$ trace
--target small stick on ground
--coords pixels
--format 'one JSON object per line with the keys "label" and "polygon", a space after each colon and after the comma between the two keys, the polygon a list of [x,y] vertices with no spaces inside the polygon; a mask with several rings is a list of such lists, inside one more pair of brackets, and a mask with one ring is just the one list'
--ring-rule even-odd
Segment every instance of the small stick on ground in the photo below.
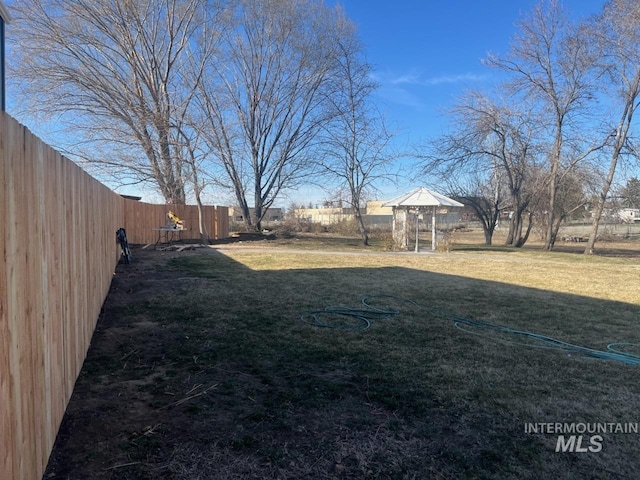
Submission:
{"label": "small stick on ground", "polygon": [[[218,383],[216,383],[199,393],[192,395],[190,395],[178,401],[171,403],[159,408],[162,409],[168,408],[170,407],[179,405],[199,396],[206,394],[208,391],[218,386]],[[191,389],[189,393],[195,390],[201,386],[201,384]]]}
{"label": "small stick on ground", "polygon": [[117,469],[140,464],[143,463],[138,461],[139,462],[132,462],[124,464],[120,464],[116,465],[103,469],[105,471]]}

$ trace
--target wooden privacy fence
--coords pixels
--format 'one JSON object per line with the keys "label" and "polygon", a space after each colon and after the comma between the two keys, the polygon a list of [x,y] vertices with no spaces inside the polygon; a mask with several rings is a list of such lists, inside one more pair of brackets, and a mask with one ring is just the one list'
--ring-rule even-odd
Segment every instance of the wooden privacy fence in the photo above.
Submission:
{"label": "wooden privacy fence", "polygon": [[[166,206],[156,206],[125,200],[38,139],[4,112],[0,112],[0,449],[0,479],[41,479],[59,427],[85,356],[120,253],[114,234],[119,227],[126,226],[130,243],[149,243],[153,238],[152,228],[165,224]],[[228,235],[228,220],[217,218],[216,213],[226,212],[226,208],[207,207],[206,213],[212,229],[208,236],[216,238]],[[194,223],[191,216],[196,207],[176,207],[176,213],[184,215],[197,234],[197,218]]]}
{"label": "wooden privacy fence", "polygon": [[[185,223],[186,230],[180,233],[183,240],[200,240],[199,215],[197,207],[192,205],[160,205],[143,203],[130,200],[125,200],[125,217],[124,224],[129,242],[133,244],[144,244],[155,243],[158,238],[158,232],[152,229],[168,224],[167,214],[170,209]],[[202,206],[203,214],[206,231],[210,239],[219,239],[229,237],[229,216],[227,207]]]}

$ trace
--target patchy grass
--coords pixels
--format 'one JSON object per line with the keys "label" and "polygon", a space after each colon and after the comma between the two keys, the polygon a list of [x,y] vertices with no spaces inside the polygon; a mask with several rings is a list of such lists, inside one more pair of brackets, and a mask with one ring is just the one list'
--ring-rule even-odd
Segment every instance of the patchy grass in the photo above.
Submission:
{"label": "patchy grass", "polygon": [[[230,248],[208,254],[135,251],[136,265],[120,266],[46,473],[54,478],[143,478],[202,479],[265,478],[291,479],[376,478],[634,478],[639,466],[640,434],[605,434],[600,453],[555,453],[557,435],[525,434],[525,423],[559,422],[637,423],[640,393],[637,383],[638,366],[514,344],[507,334],[478,336],[454,327],[453,315],[536,332],[599,350],[616,341],[640,343],[638,280],[640,261],[529,251],[496,251],[458,250],[446,255],[358,254],[347,248],[332,256],[325,252],[291,253],[275,249],[261,252]],[[364,332],[321,328],[299,321],[302,314],[333,305],[362,308],[360,300],[363,295],[391,295],[375,302],[396,308],[402,313],[374,321]]]}

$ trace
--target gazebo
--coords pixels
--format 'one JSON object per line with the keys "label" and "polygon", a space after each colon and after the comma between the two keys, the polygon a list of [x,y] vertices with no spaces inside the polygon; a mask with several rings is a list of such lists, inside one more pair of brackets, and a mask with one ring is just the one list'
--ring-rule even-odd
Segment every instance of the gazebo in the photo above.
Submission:
{"label": "gazebo", "polygon": [[436,250],[436,209],[439,207],[463,207],[463,204],[441,194],[423,187],[420,187],[413,190],[384,203],[383,206],[389,206],[393,207],[393,236],[395,244],[404,248],[408,247],[407,216],[409,211],[414,211],[416,215],[416,229],[415,252],[419,252],[419,243],[418,239],[419,223],[418,214],[422,211],[427,211],[431,206],[432,216],[432,250]]}

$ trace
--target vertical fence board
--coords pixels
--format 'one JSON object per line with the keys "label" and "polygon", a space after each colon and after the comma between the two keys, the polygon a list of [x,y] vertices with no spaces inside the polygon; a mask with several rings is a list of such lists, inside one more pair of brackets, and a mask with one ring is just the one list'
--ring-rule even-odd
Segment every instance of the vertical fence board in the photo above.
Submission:
{"label": "vertical fence board", "polygon": [[[0,225],[0,406],[0,441],[4,447],[0,452],[0,478],[18,478],[16,468],[14,451],[17,443],[16,430],[16,414],[12,412],[14,403],[15,389],[14,380],[12,376],[13,333],[9,323],[7,278],[9,265],[6,242],[8,235],[5,220]],[[10,142],[15,138],[12,131],[8,135],[0,135],[0,163],[0,184],[3,188],[0,192],[0,203],[3,213],[8,203],[8,183],[12,180],[8,172],[8,160],[11,150]],[[7,120],[4,114],[0,114],[0,132],[7,132],[11,125]]]}
{"label": "vertical fence board", "polygon": [[32,349],[30,330],[33,322],[29,321],[29,300],[24,291],[29,282],[26,243],[26,223],[23,219],[28,212],[24,193],[26,185],[25,150],[17,147],[24,146],[25,128],[12,124],[10,133],[13,137],[10,150],[5,158],[7,168],[6,173],[8,177],[5,184],[6,227],[10,234],[6,237],[7,277],[7,311],[10,342],[10,373],[14,391],[11,406],[17,413],[14,419],[15,437],[14,447],[20,454],[14,458],[16,478],[34,478],[36,473],[33,469],[36,457],[32,430],[34,424],[32,388],[29,368],[31,364]]}
{"label": "vertical fence board", "polygon": [[[64,394],[65,398],[70,398],[73,386],[75,380],[72,375],[74,368],[73,362],[76,348],[75,341],[73,319],[75,315],[73,300],[65,293],[73,289],[74,274],[73,263],[74,256],[68,253],[75,250],[74,236],[69,228],[65,228],[63,239],[65,247],[62,255],[63,269],[63,316],[64,320],[63,333],[64,371],[65,386]],[[73,216],[73,211],[71,199],[74,194],[74,179],[69,164],[65,162],[63,168],[63,190],[61,193],[64,198],[64,206],[65,224],[70,225],[74,224],[75,220]]]}
{"label": "vertical fence board", "polygon": [[43,294],[45,298],[44,342],[46,347],[45,360],[46,375],[45,379],[48,415],[45,435],[48,446],[54,443],[58,427],[61,422],[66,403],[60,387],[64,384],[63,339],[62,273],[61,268],[62,242],[64,224],[62,212],[64,207],[63,197],[60,195],[62,182],[62,157],[56,152],[49,148],[44,167],[46,181],[43,189],[45,201],[44,210],[44,235],[42,236],[43,250],[46,260],[46,290]]}
{"label": "vertical fence board", "polygon": [[46,283],[43,276],[44,268],[43,261],[44,257],[41,239],[44,234],[43,228],[44,220],[44,200],[42,188],[45,181],[43,169],[44,165],[45,145],[37,140],[28,130],[25,134],[25,143],[30,144],[33,152],[25,158],[25,164],[28,169],[28,182],[25,191],[29,216],[22,219],[27,225],[27,236],[25,240],[27,247],[27,260],[29,268],[29,280],[31,288],[28,294],[30,307],[28,317],[32,324],[31,340],[33,349],[31,371],[34,423],[32,430],[35,440],[36,453],[39,465],[47,461],[49,452],[46,444],[45,425],[47,421],[45,383],[44,304],[45,297],[48,293]]}

